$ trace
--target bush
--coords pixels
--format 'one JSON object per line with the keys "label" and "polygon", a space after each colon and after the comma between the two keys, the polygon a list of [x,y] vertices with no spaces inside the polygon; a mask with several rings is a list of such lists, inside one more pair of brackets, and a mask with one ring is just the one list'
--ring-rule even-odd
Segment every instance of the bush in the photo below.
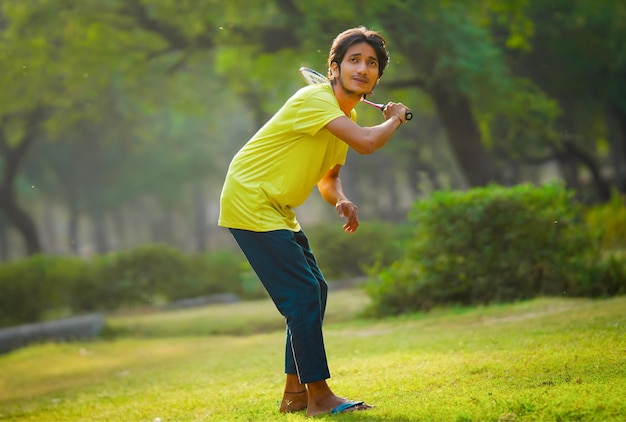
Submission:
{"label": "bush", "polygon": [[626,250],[626,196],[622,197],[618,193],[614,193],[608,203],[594,206],[586,210],[585,217],[588,226],[599,249],[604,251],[611,250]]}
{"label": "bush", "polygon": [[592,252],[592,244],[582,217],[581,207],[574,201],[574,193],[556,185],[537,187],[522,185],[511,188],[493,186],[462,192],[437,192],[428,200],[416,202],[409,218],[414,224],[413,238],[406,244],[406,254],[377,276],[366,288],[373,300],[373,313],[390,314],[429,309],[440,304],[484,304],[530,298],[539,295],[557,295],[576,291],[589,274],[588,262]]}
{"label": "bush", "polygon": [[626,294],[626,198],[615,191],[609,202],[589,207],[585,213],[585,221],[594,241],[595,253],[589,257],[589,270],[579,288],[577,294],[594,297],[602,297]]}
{"label": "bush", "polygon": [[608,297],[626,294],[626,253],[616,253],[604,252],[591,261],[585,270],[581,274],[581,281],[576,287],[572,294],[579,296],[594,297]]}
{"label": "bush", "polygon": [[102,266],[98,275],[101,292],[100,303],[100,309],[116,309],[122,307],[153,303],[165,300],[164,291],[170,291],[180,278],[184,278],[186,274],[186,264],[184,255],[176,249],[163,245],[145,245],[126,252],[111,254],[110,260],[104,260],[108,265]]}
{"label": "bush", "polygon": [[63,292],[64,302],[73,314],[104,310],[109,309],[115,309],[117,298],[110,298],[109,294],[111,281],[107,275],[111,272],[109,268],[113,266],[115,256],[112,254],[103,256],[94,256],[89,260],[73,257],[67,257],[60,263],[57,275],[59,277],[66,276],[65,282],[66,290]]}
{"label": "bush", "polygon": [[341,225],[333,224],[319,225],[308,230],[306,232],[319,265],[326,278],[331,279],[342,279],[363,276],[367,274],[369,268],[388,265],[402,255],[401,248],[408,232],[404,226],[369,222],[360,225],[357,231],[349,234],[344,232]]}
{"label": "bush", "polygon": [[239,282],[241,272],[240,267],[243,257],[235,253],[227,251],[198,254],[186,257],[186,270],[175,282],[164,288],[163,293],[171,300],[176,300],[220,293],[228,293],[243,294],[244,290]]}
{"label": "bush", "polygon": [[147,245],[124,253],[114,254],[111,263],[104,266],[103,277],[107,280],[103,294],[108,298],[107,309],[115,309],[121,306],[128,306],[177,300],[219,293],[229,293],[242,294],[243,290],[239,282],[242,257],[232,252],[220,252],[191,255],[186,255],[173,248],[162,245]]}
{"label": "bush", "polygon": [[221,252],[192,255],[186,255],[173,248],[162,245],[145,245],[129,251],[117,252],[102,256],[96,256],[88,260],[74,257],[56,257],[41,255],[6,263],[0,266],[0,326],[10,326],[25,323],[38,322],[50,316],[65,316],[97,311],[106,311],[141,305],[160,303],[220,293],[232,293],[246,297],[260,297],[264,292],[257,281],[253,290],[243,285],[245,270],[242,266],[243,256],[233,252]]}
{"label": "bush", "polygon": [[49,271],[58,258],[42,255],[36,255],[26,259],[8,262],[0,267],[0,327],[6,327],[40,320],[47,311],[54,307],[59,305],[60,300],[57,287],[48,280]]}

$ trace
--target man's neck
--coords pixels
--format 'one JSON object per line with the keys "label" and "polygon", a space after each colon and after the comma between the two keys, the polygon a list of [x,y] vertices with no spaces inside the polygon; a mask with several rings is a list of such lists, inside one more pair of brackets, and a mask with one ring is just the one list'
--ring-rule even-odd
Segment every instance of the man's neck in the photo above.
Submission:
{"label": "man's neck", "polygon": [[351,116],[351,113],[354,108],[360,101],[361,95],[351,92],[344,90],[340,83],[337,82],[331,85],[338,102],[340,108],[348,117]]}

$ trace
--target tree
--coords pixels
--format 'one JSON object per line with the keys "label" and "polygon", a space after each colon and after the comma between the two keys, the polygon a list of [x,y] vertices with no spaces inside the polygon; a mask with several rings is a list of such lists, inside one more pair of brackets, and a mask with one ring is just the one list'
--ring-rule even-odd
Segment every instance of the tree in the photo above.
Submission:
{"label": "tree", "polygon": [[32,254],[42,251],[33,220],[19,204],[15,191],[15,182],[28,152],[35,142],[43,139],[54,141],[75,121],[94,114],[92,103],[106,85],[111,74],[123,70],[131,70],[136,57],[130,54],[123,55],[119,54],[121,46],[127,46],[132,37],[129,33],[118,33],[110,26],[102,25],[102,21],[92,19],[104,11],[97,1],[70,1],[61,3],[38,0],[2,2],[0,21],[0,86],[4,100],[0,106],[0,150],[3,162],[3,175],[0,184],[0,207],[6,218],[21,234],[24,239],[27,253]]}
{"label": "tree", "polygon": [[15,191],[15,184],[20,165],[39,134],[43,119],[44,112],[42,107],[37,107],[26,113],[5,114],[0,122],[0,151],[4,158],[2,180],[0,184],[0,208],[3,212],[6,219],[20,231],[24,238],[27,254],[36,254],[41,248],[35,225],[31,217],[18,203]]}
{"label": "tree", "polygon": [[[7,222],[23,234],[29,254],[41,249],[35,226],[17,186],[27,180],[50,184],[48,201],[62,193],[75,222],[79,214],[87,214],[101,230],[101,250],[106,250],[112,214],[119,222],[127,209],[151,203],[145,223],[161,228],[178,213],[191,222],[188,210],[195,204],[196,215],[203,216],[202,205],[216,195],[201,199],[200,185],[211,191],[219,188],[228,159],[301,83],[296,71],[301,64],[323,69],[331,39],[340,31],[357,23],[382,31],[391,45],[392,64],[375,93],[376,98],[400,100],[413,107],[416,118],[383,154],[394,154],[394,169],[382,175],[371,169],[389,162],[386,155],[345,167],[344,176],[362,185],[353,189],[368,202],[365,185],[376,183],[390,195],[384,201],[398,203],[398,180],[404,179],[414,188],[427,179],[431,185],[480,186],[494,181],[513,184],[522,179],[529,164],[558,159],[573,185],[579,181],[581,164],[591,175],[598,193],[610,186],[604,169],[612,162],[615,181],[623,180],[626,170],[623,37],[624,7],[616,0],[608,0],[599,7],[589,1],[468,0],[380,1],[364,7],[356,2],[274,0],[270,2],[173,0],[67,0],[59,3],[40,0],[5,0],[0,13],[0,85],[5,100],[0,106],[0,138],[1,154],[0,206]],[[378,122],[380,115],[360,109],[359,116],[363,123]],[[198,247],[206,247],[201,234],[208,230],[197,217]],[[373,212],[399,218],[382,207],[364,206]],[[446,167],[459,167],[466,184],[456,183],[457,174]],[[57,182],[42,170],[54,166]],[[77,223],[71,223],[72,238],[78,237]],[[155,230],[161,239],[168,240],[165,231]],[[190,142],[206,137],[210,143]],[[549,69],[535,65],[549,62]],[[567,45],[572,38],[577,48]]]}
{"label": "tree", "polygon": [[328,17],[329,4],[325,2],[311,2],[300,5],[305,16],[309,18],[307,33],[317,33],[330,26],[329,22],[348,26],[351,18],[374,28],[382,29],[393,46],[393,51],[405,61],[404,72],[394,81],[386,80],[386,84],[394,88],[413,88],[422,90],[429,95],[446,132],[450,148],[466,179],[469,186],[479,186],[502,180],[494,157],[483,141],[479,123],[476,117],[478,104],[488,95],[496,96],[505,88],[509,77],[501,51],[491,40],[488,22],[489,15],[493,9],[478,1],[462,2],[428,0],[417,2],[394,1],[378,2],[363,9],[357,2],[342,2],[342,7],[332,7],[334,14]]}
{"label": "tree", "polygon": [[[612,185],[623,190],[626,185],[626,86],[623,79],[626,74],[626,4],[618,0],[610,0],[599,2],[591,0],[578,0],[574,1],[529,2],[526,14],[535,23],[533,36],[528,39],[532,47],[528,51],[508,57],[511,67],[515,73],[529,79],[548,96],[556,101],[560,110],[558,118],[554,120],[554,131],[560,135],[547,144],[551,146],[544,159],[553,158],[559,161],[569,186],[582,190],[581,169],[585,169],[591,177],[592,185],[590,196],[600,200],[609,200]],[[613,180],[608,179],[602,170],[612,167]]]}

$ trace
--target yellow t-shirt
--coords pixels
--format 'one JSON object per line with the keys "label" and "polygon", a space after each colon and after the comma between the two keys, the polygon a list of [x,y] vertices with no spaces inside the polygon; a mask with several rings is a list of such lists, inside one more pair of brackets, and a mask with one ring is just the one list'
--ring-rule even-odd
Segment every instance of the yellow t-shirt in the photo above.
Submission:
{"label": "yellow t-shirt", "polygon": [[[251,138],[235,156],[230,164],[221,194],[218,224],[223,227],[261,232],[283,229],[299,231],[300,227],[293,208],[300,206],[306,200],[317,183],[329,169],[345,163],[348,145],[329,132],[326,125],[333,120],[345,115],[340,109],[330,84],[319,84],[305,87],[296,92],[270,120]],[[356,113],[353,109],[351,118],[356,121]]]}

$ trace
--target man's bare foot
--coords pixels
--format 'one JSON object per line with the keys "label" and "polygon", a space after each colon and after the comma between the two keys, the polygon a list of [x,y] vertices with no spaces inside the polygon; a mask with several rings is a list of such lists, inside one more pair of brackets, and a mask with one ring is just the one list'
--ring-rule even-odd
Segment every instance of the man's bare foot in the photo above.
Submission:
{"label": "man's bare foot", "polygon": [[320,381],[322,382],[308,384],[309,400],[308,398],[307,416],[314,416],[322,414],[337,413],[371,409],[373,407],[362,402],[354,402],[350,400],[336,396],[327,385],[325,381]]}
{"label": "man's bare foot", "polygon": [[307,389],[299,392],[284,392],[283,398],[280,405],[279,409],[281,413],[287,413],[301,411],[307,409],[308,404],[308,400]]}
{"label": "man's bare foot", "polygon": [[316,405],[308,404],[306,416],[316,416],[322,414],[329,414],[344,413],[371,409],[374,407],[361,401],[353,401],[343,398],[335,397],[334,400]]}

